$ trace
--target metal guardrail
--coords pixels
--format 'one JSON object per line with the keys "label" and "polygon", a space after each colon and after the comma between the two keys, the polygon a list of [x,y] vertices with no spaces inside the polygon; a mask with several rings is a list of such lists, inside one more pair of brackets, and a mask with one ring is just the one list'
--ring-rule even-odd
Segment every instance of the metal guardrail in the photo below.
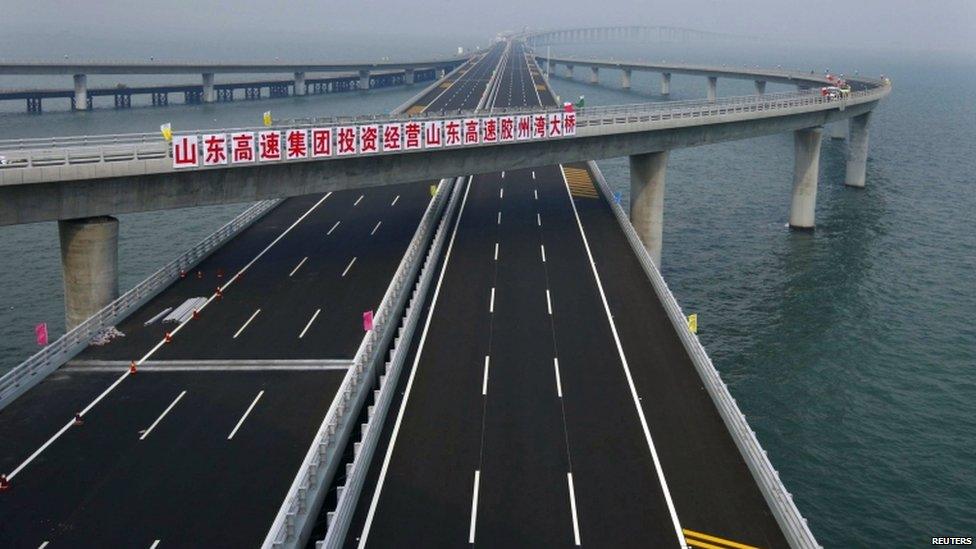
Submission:
{"label": "metal guardrail", "polygon": [[316,492],[322,492],[323,479],[332,473],[326,469],[339,466],[339,457],[364,401],[373,385],[379,365],[383,363],[391,343],[399,333],[401,314],[409,297],[411,306],[416,300],[409,291],[422,263],[422,257],[452,192],[453,180],[442,180],[436,196],[431,201],[410,243],[374,316],[373,329],[366,334],[340,387],[305,457],[264,542],[263,547],[292,547],[301,545],[307,538],[310,526],[322,502],[312,500]]}
{"label": "metal guardrail", "polygon": [[[695,100],[581,108],[577,113],[577,137],[587,137],[586,128],[615,126],[624,132],[629,124],[668,121],[679,119],[703,119],[743,113],[786,112],[799,109],[839,109],[883,98],[891,90],[888,82],[861,80],[874,87],[850,93],[845,99],[829,99],[814,91],[785,92],[772,94],[727,97],[714,100]],[[105,163],[168,158],[171,154],[170,145],[157,133],[128,134],[7,140],[0,140],[0,156],[5,156],[0,170],[80,164]],[[193,135],[247,131],[280,130],[366,123],[402,123],[412,120],[436,120],[455,119],[467,114],[484,116],[476,110],[449,112],[426,112],[409,116],[403,114],[295,119],[269,126],[213,129],[193,131]],[[562,108],[498,108],[491,111],[493,115],[560,112]],[[512,143],[465,145],[453,148],[503,146]],[[398,152],[383,151],[376,154],[411,154],[418,151]]]}
{"label": "metal guardrail", "polygon": [[613,193],[595,162],[589,161],[589,167],[596,177],[597,187],[610,205],[636,256],[664,307],[671,322],[703,383],[774,515],[787,540],[794,549],[821,549],[809,528],[806,520],[801,514],[757,438],[720,375],[715,368],[696,335],[689,331],[684,313],[647,251],[619,203],[614,198]]}
{"label": "metal guardrail", "polygon": [[0,378],[0,409],[40,381],[86,347],[92,339],[159,293],[180,276],[180,272],[189,270],[216,249],[255,221],[280,202],[280,198],[256,203],[172,261],[167,264],[92,316],[17,366]]}

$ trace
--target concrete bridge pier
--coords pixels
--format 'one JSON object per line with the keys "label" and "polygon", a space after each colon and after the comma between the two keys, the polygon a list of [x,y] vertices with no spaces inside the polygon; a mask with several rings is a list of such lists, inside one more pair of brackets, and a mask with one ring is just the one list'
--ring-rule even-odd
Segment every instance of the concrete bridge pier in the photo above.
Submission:
{"label": "concrete bridge pier", "polygon": [[573,72],[574,68],[573,65],[566,65],[566,77],[571,80],[573,79]]}
{"label": "concrete bridge pier", "polygon": [[101,216],[89,218],[62,220],[58,222],[64,286],[66,330],[70,330],[107,305],[118,296],[118,236],[119,222],[115,217]]}
{"label": "concrete bridge pier", "polygon": [[590,71],[590,75],[589,84],[599,84],[599,67],[593,66]]}
{"label": "concrete bridge pier", "polygon": [[866,163],[868,152],[868,127],[871,111],[849,119],[849,125],[845,185],[861,188],[865,187],[866,181]]}
{"label": "concrete bridge pier", "polygon": [[370,87],[370,70],[359,70],[359,84],[358,89],[361,91],[367,91]]}
{"label": "concrete bridge pier", "polygon": [[663,216],[666,167],[670,151],[662,151],[629,156],[631,180],[630,209],[630,220],[642,242],[656,265],[660,267],[662,246]]}
{"label": "concrete bridge pier", "polygon": [[627,90],[631,90],[631,79],[632,73],[631,69],[623,69],[621,77],[621,85],[622,89]]}
{"label": "concrete bridge pier", "polygon": [[754,82],[755,86],[756,94],[760,96],[765,94],[766,86],[766,81],[757,80]]}
{"label": "concrete bridge pier", "polygon": [[214,73],[202,73],[202,95],[201,99],[203,103],[211,103],[215,102],[214,81]]}
{"label": "concrete bridge pier", "polygon": [[74,86],[74,110],[87,110],[89,104],[88,100],[87,79],[87,75],[83,74],[77,74],[73,76]]}
{"label": "concrete bridge pier", "polygon": [[843,121],[838,122],[834,122],[829,125],[829,135],[831,139],[837,139],[841,140],[847,137],[846,132],[847,129]]}
{"label": "concrete bridge pier", "polygon": [[708,101],[715,101],[717,97],[717,77],[709,76],[708,79],[707,97]]}
{"label": "concrete bridge pier", "polygon": [[404,85],[413,85],[415,82],[415,72],[413,68],[405,69],[404,76]]}
{"label": "concrete bridge pier", "polygon": [[815,210],[819,169],[819,161],[823,127],[813,127],[794,131],[795,153],[795,170],[789,224],[792,229],[811,230],[815,227]]}
{"label": "concrete bridge pier", "polygon": [[671,73],[662,73],[661,88],[661,96],[669,96],[670,94],[671,77]]}
{"label": "concrete bridge pier", "polygon": [[306,95],[306,81],[305,72],[294,72],[294,82],[293,87],[295,96],[301,96]]}

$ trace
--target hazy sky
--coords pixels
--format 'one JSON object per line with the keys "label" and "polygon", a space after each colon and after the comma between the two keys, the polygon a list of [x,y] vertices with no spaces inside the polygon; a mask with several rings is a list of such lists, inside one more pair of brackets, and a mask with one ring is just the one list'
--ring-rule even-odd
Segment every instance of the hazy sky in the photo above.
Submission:
{"label": "hazy sky", "polygon": [[90,49],[102,42],[132,41],[143,46],[165,45],[176,41],[204,44],[216,42],[253,44],[308,43],[323,35],[351,35],[367,42],[373,32],[395,33],[406,38],[425,36],[434,39],[483,43],[497,31],[524,27],[567,27],[614,24],[666,25],[769,37],[803,43],[824,42],[857,46],[918,50],[947,50],[976,53],[976,0],[673,0],[667,3],[650,0],[362,0],[334,1],[256,0],[216,1],[196,0],[3,0],[0,4],[0,58],[17,58],[26,49],[35,57],[47,45],[76,41],[81,49]]}

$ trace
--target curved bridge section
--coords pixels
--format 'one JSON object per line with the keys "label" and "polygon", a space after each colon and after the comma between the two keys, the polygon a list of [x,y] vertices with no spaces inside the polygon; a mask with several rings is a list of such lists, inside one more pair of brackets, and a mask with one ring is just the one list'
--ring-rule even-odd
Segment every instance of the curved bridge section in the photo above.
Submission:
{"label": "curved bridge section", "polygon": [[568,29],[546,30],[525,33],[526,44],[532,47],[589,43],[621,43],[625,42],[648,43],[665,43],[755,41],[755,38],[722,33],[718,33],[670,26],[605,26]]}

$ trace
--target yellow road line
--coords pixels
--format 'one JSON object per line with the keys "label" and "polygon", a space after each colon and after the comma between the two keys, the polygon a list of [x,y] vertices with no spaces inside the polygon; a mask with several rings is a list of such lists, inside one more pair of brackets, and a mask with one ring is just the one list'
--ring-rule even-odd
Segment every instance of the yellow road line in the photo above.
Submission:
{"label": "yellow road line", "polygon": [[406,113],[408,115],[418,114],[423,112],[427,107],[427,105],[415,105],[411,107],[410,107]]}
{"label": "yellow road line", "polygon": [[[683,533],[686,537],[686,541],[691,545],[708,549],[716,548],[719,549],[727,548],[744,549],[760,549],[757,547],[744,544],[718,537],[686,529],[682,529]],[[700,538],[700,539],[721,544],[720,546],[716,546],[694,539],[688,539],[688,537]]]}

